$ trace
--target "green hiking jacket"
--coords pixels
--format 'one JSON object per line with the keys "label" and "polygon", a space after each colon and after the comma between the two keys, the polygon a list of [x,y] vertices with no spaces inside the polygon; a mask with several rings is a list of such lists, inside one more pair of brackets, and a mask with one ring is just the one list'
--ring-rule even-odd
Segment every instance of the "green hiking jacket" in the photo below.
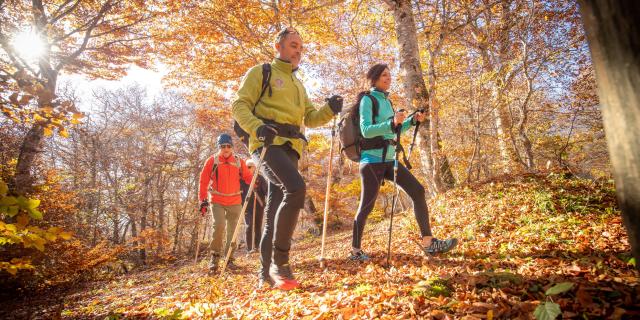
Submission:
{"label": "green hiking jacket", "polygon": [[[272,96],[269,96],[268,88],[256,106],[256,102],[260,97],[262,81],[262,65],[253,66],[246,74],[232,104],[232,116],[245,131],[249,133],[249,149],[251,153],[263,145],[256,138],[256,129],[265,123],[259,118],[272,120],[278,123],[309,127],[318,127],[330,121],[334,115],[327,103],[317,110],[311,102],[302,83],[296,77],[291,64],[275,58],[271,64],[271,76],[270,81]],[[291,142],[293,149],[301,156],[304,140],[277,136],[272,144],[281,146],[287,142]],[[252,112],[255,106],[255,116]]]}
{"label": "green hiking jacket", "polygon": [[[360,127],[363,137],[368,138],[373,138],[377,136],[382,136],[386,139],[396,139],[395,135],[392,130],[392,121],[394,115],[394,111],[390,102],[387,98],[385,93],[371,89],[371,94],[378,102],[378,113],[375,119],[375,125],[372,121],[372,100],[366,96],[361,99],[359,108],[360,118]],[[394,161],[395,146],[389,145],[385,161],[382,162],[383,148],[367,150],[363,150],[361,156],[361,163],[377,163]],[[413,116],[406,118],[403,122],[401,132],[407,131],[411,126],[413,122]]]}

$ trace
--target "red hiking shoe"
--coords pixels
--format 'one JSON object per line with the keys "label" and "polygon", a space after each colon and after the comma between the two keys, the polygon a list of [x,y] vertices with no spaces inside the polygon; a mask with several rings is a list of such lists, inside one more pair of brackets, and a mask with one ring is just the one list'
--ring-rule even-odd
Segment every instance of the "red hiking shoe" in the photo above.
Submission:
{"label": "red hiking shoe", "polygon": [[283,290],[292,290],[298,288],[300,285],[294,278],[289,264],[279,265],[271,264],[269,271],[269,275],[274,283],[273,287]]}

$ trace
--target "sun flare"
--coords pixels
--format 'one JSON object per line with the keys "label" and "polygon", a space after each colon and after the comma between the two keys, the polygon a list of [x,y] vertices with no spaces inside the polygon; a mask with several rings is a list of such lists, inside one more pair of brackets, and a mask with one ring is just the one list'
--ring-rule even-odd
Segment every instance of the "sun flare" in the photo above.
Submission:
{"label": "sun flare", "polygon": [[16,51],[19,56],[29,62],[34,62],[43,55],[46,49],[45,43],[41,37],[36,33],[31,30],[25,31],[15,35],[12,41],[12,46]]}

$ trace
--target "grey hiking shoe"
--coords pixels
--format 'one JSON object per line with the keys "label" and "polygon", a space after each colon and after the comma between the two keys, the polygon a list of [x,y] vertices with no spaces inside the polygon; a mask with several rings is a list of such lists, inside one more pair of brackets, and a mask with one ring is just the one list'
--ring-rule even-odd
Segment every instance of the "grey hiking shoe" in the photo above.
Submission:
{"label": "grey hiking shoe", "polygon": [[264,272],[260,271],[258,277],[258,286],[257,284],[258,289],[264,289],[271,288],[275,285],[273,281],[269,275],[268,272]]}
{"label": "grey hiking shoe", "polygon": [[445,253],[450,251],[455,248],[458,242],[456,238],[447,239],[445,240],[441,240],[436,238],[432,238],[432,243],[428,246],[423,248],[425,254],[430,255],[434,255],[440,253]]}
{"label": "grey hiking shoe", "polygon": [[349,260],[354,261],[356,261],[365,262],[370,260],[370,258],[364,251],[360,250],[356,252],[352,252],[349,257]]}

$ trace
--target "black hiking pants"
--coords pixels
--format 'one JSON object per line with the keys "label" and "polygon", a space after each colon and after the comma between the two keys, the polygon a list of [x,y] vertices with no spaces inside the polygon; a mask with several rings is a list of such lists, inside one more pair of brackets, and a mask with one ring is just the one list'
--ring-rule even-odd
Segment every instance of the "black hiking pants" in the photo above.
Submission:
{"label": "black hiking pants", "polygon": [[[264,274],[268,273],[270,262],[279,265],[288,264],[292,238],[297,222],[300,210],[303,208],[306,190],[306,185],[298,170],[298,163],[299,157],[296,151],[289,144],[269,146],[266,152],[262,168],[263,176],[269,180],[269,185],[265,208],[266,216],[263,235],[260,244],[262,270]],[[261,151],[260,147],[253,155],[257,158]]]}
{"label": "black hiking pants", "polygon": [[[393,162],[386,162],[382,163],[360,163],[361,183],[361,191],[360,202],[358,210],[354,220],[352,244],[353,248],[361,248],[361,241],[367,218],[373,209],[383,179],[393,181]],[[412,200],[413,204],[414,214],[422,236],[432,236],[429,220],[424,187],[419,182],[404,165],[399,164],[397,178],[397,185],[407,193]]]}

